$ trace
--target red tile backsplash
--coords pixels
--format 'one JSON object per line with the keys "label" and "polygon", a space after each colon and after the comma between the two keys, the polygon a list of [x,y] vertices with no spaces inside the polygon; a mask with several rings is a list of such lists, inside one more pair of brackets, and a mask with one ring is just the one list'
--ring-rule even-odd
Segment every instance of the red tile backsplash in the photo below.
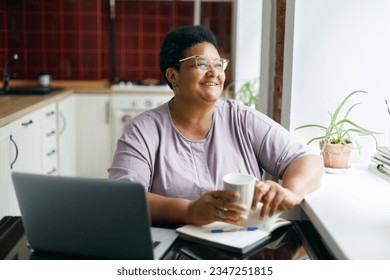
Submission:
{"label": "red tile backsplash", "polygon": [[[19,53],[19,61],[13,61],[9,67],[9,73],[16,73],[10,78],[26,79],[31,80],[35,79],[40,71],[50,71],[53,79],[64,80],[95,80],[108,79],[111,72],[109,32],[109,0],[49,0],[7,0],[0,2],[0,70],[8,58],[14,53]],[[162,80],[158,65],[158,55],[160,45],[166,32],[176,26],[193,24],[194,5],[193,1],[158,1],[116,0],[116,16],[114,21],[115,63],[114,73],[117,80],[141,80],[151,77]],[[207,24],[217,36],[220,45],[226,52],[230,52],[230,44],[232,4],[228,2],[202,2],[202,24]]]}

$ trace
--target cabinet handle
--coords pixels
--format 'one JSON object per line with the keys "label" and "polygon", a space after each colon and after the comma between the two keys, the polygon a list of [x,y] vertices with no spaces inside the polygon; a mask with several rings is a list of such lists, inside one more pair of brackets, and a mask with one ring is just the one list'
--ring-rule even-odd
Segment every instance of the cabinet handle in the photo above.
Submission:
{"label": "cabinet handle", "polygon": [[28,126],[33,123],[33,120],[30,119],[28,122],[24,122],[20,124],[23,126]]}
{"label": "cabinet handle", "polygon": [[15,141],[13,139],[11,134],[10,136],[10,140],[14,145],[16,152],[14,160],[11,162],[10,167],[12,170],[13,168],[13,166],[16,161],[18,157],[19,152],[18,151],[18,147]]}
{"label": "cabinet handle", "polygon": [[107,102],[105,105],[105,121],[108,125],[110,122],[110,102]]}
{"label": "cabinet handle", "polygon": [[56,168],[51,168],[53,169],[48,172],[47,171],[47,175],[52,175],[53,174],[57,171]]}
{"label": "cabinet handle", "polygon": [[[58,134],[61,135],[62,135],[66,128],[66,121],[65,117],[61,111],[58,112],[59,119],[63,120],[62,121],[62,126],[59,130]],[[59,120],[59,125],[57,126],[60,126],[60,122]]]}
{"label": "cabinet handle", "polygon": [[55,135],[56,131],[55,133],[55,130],[53,130],[47,133],[46,134],[47,137],[49,137],[53,135]]}
{"label": "cabinet handle", "polygon": [[47,154],[47,156],[51,156],[55,154],[57,152],[55,151],[57,150],[53,149],[45,154]]}
{"label": "cabinet handle", "polygon": [[46,115],[47,117],[51,116],[55,114],[55,111],[49,111],[51,112],[47,112]]}

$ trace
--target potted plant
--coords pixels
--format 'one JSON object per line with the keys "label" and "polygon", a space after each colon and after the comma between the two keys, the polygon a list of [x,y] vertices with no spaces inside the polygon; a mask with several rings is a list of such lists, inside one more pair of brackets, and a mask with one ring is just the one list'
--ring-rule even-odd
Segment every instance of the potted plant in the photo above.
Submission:
{"label": "potted plant", "polygon": [[314,141],[319,141],[320,145],[321,153],[323,157],[325,167],[330,168],[339,168],[343,169],[348,167],[349,158],[353,148],[357,147],[360,153],[360,146],[358,142],[355,138],[352,138],[352,134],[356,134],[360,136],[371,136],[374,140],[377,147],[378,145],[377,140],[374,135],[379,133],[371,131],[357,124],[349,119],[349,114],[359,103],[355,103],[348,108],[345,115],[341,116],[341,111],[348,100],[350,98],[356,94],[361,93],[368,93],[364,91],[359,90],[351,93],[346,97],[341,102],[333,113],[329,112],[330,120],[329,125],[327,126],[316,124],[308,124],[297,127],[295,130],[306,128],[317,128],[323,131],[322,135],[313,138],[308,141],[308,145]]}
{"label": "potted plant", "polygon": [[238,82],[232,82],[228,85],[226,87],[223,92],[224,94],[225,99],[233,99],[240,100],[244,105],[249,106],[255,109],[258,105],[259,91],[259,80],[258,78],[251,81],[246,81],[241,84],[240,85],[237,91],[236,89],[236,85],[240,83]]}

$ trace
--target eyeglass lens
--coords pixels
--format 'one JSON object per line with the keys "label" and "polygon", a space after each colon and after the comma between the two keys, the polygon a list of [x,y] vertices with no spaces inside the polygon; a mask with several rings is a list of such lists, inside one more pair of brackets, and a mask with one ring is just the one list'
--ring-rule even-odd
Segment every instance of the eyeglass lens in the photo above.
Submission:
{"label": "eyeglass lens", "polygon": [[[206,71],[211,63],[210,59],[206,57],[202,56],[197,56],[195,59],[195,61],[197,68],[203,71]],[[226,68],[228,64],[228,60],[223,58],[218,58],[213,61],[213,65],[217,72],[223,72]]]}

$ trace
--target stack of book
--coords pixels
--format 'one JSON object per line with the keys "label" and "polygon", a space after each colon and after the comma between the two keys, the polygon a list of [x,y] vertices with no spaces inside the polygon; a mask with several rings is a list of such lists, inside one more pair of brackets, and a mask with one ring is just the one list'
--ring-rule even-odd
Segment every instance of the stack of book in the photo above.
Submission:
{"label": "stack of book", "polygon": [[371,158],[370,164],[369,165],[369,169],[376,173],[377,174],[390,181],[390,147],[385,146],[381,146],[380,148],[379,146],[375,154]]}

